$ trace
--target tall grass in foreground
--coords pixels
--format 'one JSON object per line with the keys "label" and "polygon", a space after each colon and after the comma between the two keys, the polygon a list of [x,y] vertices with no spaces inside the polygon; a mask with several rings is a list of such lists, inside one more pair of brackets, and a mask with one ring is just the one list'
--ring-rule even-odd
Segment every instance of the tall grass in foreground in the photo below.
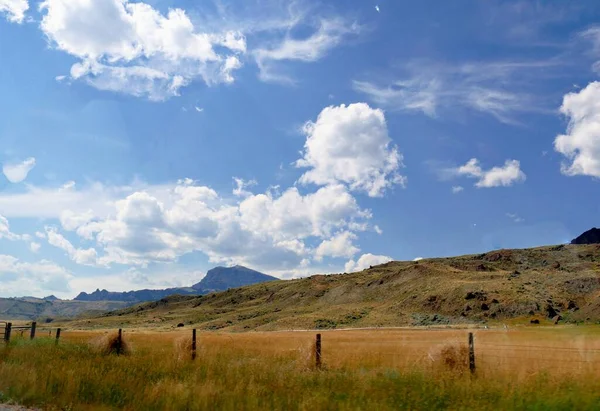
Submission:
{"label": "tall grass in foreground", "polygon": [[600,409],[600,382],[597,373],[562,374],[556,377],[544,372],[517,378],[508,370],[472,377],[460,368],[444,366],[443,361],[431,367],[389,367],[379,361],[329,365],[325,356],[325,371],[313,370],[310,348],[302,345],[296,350],[258,350],[245,343],[200,345],[197,359],[194,363],[185,356],[186,343],[179,338],[174,348],[173,341],[153,344],[151,340],[131,345],[131,354],[124,356],[108,355],[97,345],[80,342],[64,342],[57,346],[49,339],[30,341],[17,339],[7,348],[0,348],[0,399],[51,409],[195,410],[200,409],[248,410],[257,409],[307,410],[402,409],[518,409],[547,410]]}

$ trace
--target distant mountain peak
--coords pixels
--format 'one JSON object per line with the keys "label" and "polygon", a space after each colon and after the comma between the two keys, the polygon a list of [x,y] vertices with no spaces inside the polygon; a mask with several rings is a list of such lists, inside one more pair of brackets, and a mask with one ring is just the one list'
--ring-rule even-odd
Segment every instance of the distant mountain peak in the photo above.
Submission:
{"label": "distant mountain peak", "polygon": [[216,291],[222,291],[232,288],[236,288],[262,282],[278,280],[277,278],[262,273],[240,265],[236,265],[231,267],[216,267],[208,271],[204,279],[191,287],[174,288],[153,290],[139,290],[124,292],[112,292],[98,288],[92,293],[81,292],[74,300],[81,301],[120,301],[132,304],[148,301],[155,301],[173,295],[198,295]]}
{"label": "distant mountain peak", "polygon": [[247,285],[270,281],[275,281],[279,279],[238,264],[231,267],[216,267],[208,271],[205,277],[198,283],[192,286],[195,290],[203,292],[222,291],[231,288],[238,288]]}

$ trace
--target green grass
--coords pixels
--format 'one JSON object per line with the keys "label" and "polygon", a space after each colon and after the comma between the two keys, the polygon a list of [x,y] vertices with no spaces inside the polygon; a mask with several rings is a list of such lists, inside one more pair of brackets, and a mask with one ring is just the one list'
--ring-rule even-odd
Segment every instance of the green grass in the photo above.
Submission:
{"label": "green grass", "polygon": [[600,381],[596,375],[563,375],[559,378],[542,372],[525,378],[515,378],[509,373],[473,377],[449,370],[437,370],[387,368],[377,364],[328,367],[322,371],[311,369],[309,361],[299,360],[296,352],[284,353],[263,351],[259,354],[242,343],[200,348],[198,361],[192,362],[184,358],[177,358],[177,350],[170,344],[146,344],[135,348],[130,356],[103,355],[87,343],[63,342],[57,346],[50,340],[40,339],[33,341],[15,339],[9,348],[0,348],[0,399],[53,410],[72,409],[181,410],[222,409],[226,410],[255,409],[310,410],[400,409],[423,410],[443,409],[460,410],[491,409],[547,410],[600,409]]}

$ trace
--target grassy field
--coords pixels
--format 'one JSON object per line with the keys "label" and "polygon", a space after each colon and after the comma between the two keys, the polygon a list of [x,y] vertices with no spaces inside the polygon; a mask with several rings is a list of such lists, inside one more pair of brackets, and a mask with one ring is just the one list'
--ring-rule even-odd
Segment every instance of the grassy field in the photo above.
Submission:
{"label": "grassy field", "polygon": [[115,409],[138,410],[253,409],[478,409],[600,409],[600,382],[597,371],[600,364],[600,328],[590,326],[474,330],[477,372],[474,377],[468,372],[465,347],[469,330],[448,329],[432,330],[399,329],[381,330],[322,331],[324,370],[315,370],[313,351],[315,332],[230,333],[202,332],[198,334],[198,358],[192,363],[188,350],[191,331],[163,332],[124,330],[124,338],[130,349],[129,355],[118,356],[101,353],[108,336],[104,331],[92,332],[65,331],[57,347],[50,338],[27,339],[15,338],[9,348],[0,348],[0,401],[14,401],[24,405],[60,410],[104,410]]}

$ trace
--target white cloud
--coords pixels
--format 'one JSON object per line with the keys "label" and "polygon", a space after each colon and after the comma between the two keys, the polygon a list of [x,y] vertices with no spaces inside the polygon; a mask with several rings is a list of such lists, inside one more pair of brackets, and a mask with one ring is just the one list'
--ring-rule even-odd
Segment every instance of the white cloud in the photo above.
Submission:
{"label": "white cloud", "polygon": [[39,251],[41,247],[41,244],[36,242],[31,242],[30,245],[30,250],[34,253],[40,252]]}
{"label": "white cloud", "polygon": [[175,8],[164,15],[150,5],[142,2],[131,2],[127,0],[104,0],[100,2],[91,2],[87,0],[45,0],[40,7],[43,14],[41,28],[53,46],[79,59],[71,68],[70,77],[75,80],[82,80],[99,89],[121,92],[154,100],[163,100],[179,94],[179,90],[197,78],[201,78],[207,85],[233,82],[232,72],[241,66],[237,55],[246,51],[245,37],[240,32],[209,33],[201,32],[192,22],[184,10]]}
{"label": "white cloud", "polygon": [[23,235],[13,233],[10,228],[9,222],[7,218],[0,214],[0,239],[6,239],[12,241],[22,240],[25,241],[31,241],[31,236],[27,234],[21,234]]}
{"label": "white cloud", "polygon": [[252,179],[247,181],[240,178],[234,177],[233,179],[236,185],[236,186],[233,191],[233,194],[238,197],[247,197],[251,195],[253,194],[245,189],[249,187],[255,186],[258,184],[256,180]]}
{"label": "white cloud", "polygon": [[53,227],[46,227],[46,233],[49,244],[64,250],[71,259],[78,264],[87,265],[95,265],[97,260],[97,254],[96,250],[92,248],[88,249],[75,248],[70,241],[63,236]]}
{"label": "white cloud", "polygon": [[49,292],[56,293],[57,296],[63,296],[70,292],[69,282],[73,277],[67,270],[47,260],[43,260],[36,262],[24,262],[10,255],[0,255],[0,282],[2,286],[0,289],[0,297],[11,297],[17,295],[41,295]]}
{"label": "white cloud", "polygon": [[130,185],[116,186],[105,185],[100,183],[92,183],[78,190],[74,186],[66,190],[64,185],[57,188],[49,187],[42,188],[27,184],[25,192],[15,193],[0,192],[0,208],[5,216],[12,218],[51,218],[60,219],[64,212],[84,215],[92,209],[95,216],[104,217],[114,211],[116,201],[133,192],[148,190],[158,194],[167,192],[171,187],[166,185],[156,185],[152,186],[136,181]]}
{"label": "white cloud", "polygon": [[338,258],[342,257],[349,258],[353,256],[361,250],[352,243],[358,238],[354,233],[346,231],[337,234],[330,239],[323,241],[317,248],[315,254],[316,261],[321,261],[325,257],[329,256],[330,257]]}
{"label": "white cloud", "polygon": [[28,158],[22,162],[16,163],[7,163],[3,164],[3,173],[8,180],[12,183],[20,183],[26,179],[30,171],[35,167],[36,163],[35,158]]}
{"label": "white cloud", "polygon": [[556,137],[554,144],[554,149],[566,157],[566,161],[562,163],[561,169],[562,173],[569,176],[584,175],[600,178],[600,82],[592,82],[578,92],[569,93],[564,96],[563,103],[560,109],[561,113],[570,118],[566,133]]}
{"label": "white cloud", "polygon": [[0,0],[0,15],[2,12],[6,13],[6,17],[10,22],[21,23],[24,21],[25,16],[25,12],[29,9],[29,5],[27,0]]}
{"label": "white cloud", "polygon": [[88,210],[83,213],[76,213],[70,210],[64,210],[60,215],[60,221],[63,228],[68,231],[73,231],[84,224],[90,221],[94,218],[94,214],[92,210]]}
{"label": "white cloud", "polygon": [[406,178],[397,173],[402,165],[402,157],[396,146],[391,144],[384,115],[381,110],[370,108],[365,102],[356,104],[327,107],[320,113],[316,122],[305,123],[304,130],[307,136],[303,158],[296,163],[297,167],[311,168],[298,179],[303,184],[314,183],[320,185],[339,183],[348,184],[351,190],[363,191],[372,197],[382,196],[387,189],[395,185],[405,186]]}
{"label": "white cloud", "polygon": [[482,169],[477,159],[474,158],[469,160],[466,164],[455,169],[448,170],[450,174],[459,175],[463,175],[472,178],[477,178],[478,180],[475,185],[477,188],[487,188],[504,186],[505,187],[511,186],[516,183],[525,181],[526,175],[520,170],[520,162],[516,160],[506,160],[504,166],[498,167],[494,167],[486,171]]}
{"label": "white cloud", "polygon": [[360,27],[356,23],[351,23],[340,18],[321,18],[317,23],[317,28],[310,36],[300,39],[290,37],[289,34],[279,43],[269,48],[258,48],[253,52],[260,71],[259,78],[264,81],[292,84],[296,82],[289,76],[281,73],[278,69],[277,62],[288,61],[313,62],[322,58],[333,48],[337,46],[348,36],[352,34],[356,34],[360,31]]}
{"label": "white cloud", "polygon": [[348,261],[345,266],[345,272],[354,272],[361,271],[370,267],[379,265],[384,264],[393,260],[391,257],[380,255],[374,255],[369,253],[367,254],[363,254],[356,262],[353,260]]}
{"label": "white cloud", "polygon": [[354,89],[367,95],[372,101],[381,106],[393,110],[413,112],[421,112],[431,117],[437,117],[442,110],[447,111],[461,107],[491,115],[501,122],[511,124],[518,123],[516,116],[524,112],[549,112],[534,96],[534,92],[526,92],[531,84],[542,76],[548,76],[552,69],[560,64],[555,60],[548,61],[512,62],[476,62],[457,65],[440,64],[429,61],[413,61],[405,66],[405,72],[402,78],[382,83],[369,80],[357,80],[353,82]]}
{"label": "white cloud", "polygon": [[[187,179],[167,188],[150,186],[143,190],[133,190],[122,199],[113,201],[113,210],[104,212],[103,218],[97,211],[80,216],[75,213],[61,216],[65,227],[75,231],[80,238],[96,242],[98,251],[78,249],[53,228],[46,231],[50,243],[63,249],[75,262],[104,266],[115,264],[128,264],[143,266],[153,262],[173,262],[183,255],[198,251],[206,254],[213,263],[239,263],[265,269],[292,270],[300,267],[303,261],[309,261],[315,256],[317,245],[343,231],[355,233],[369,229],[370,211],[360,209],[354,197],[341,185],[331,185],[319,188],[316,192],[303,195],[294,186],[282,192],[271,190],[261,194],[248,193],[236,200],[223,198],[210,188],[196,185],[193,181]],[[90,201],[84,202],[92,206]]]}
{"label": "white cloud", "polygon": [[193,107],[195,108],[196,112],[203,112],[204,110],[204,108],[201,108],[197,106]]}
{"label": "white cloud", "polygon": [[506,216],[512,220],[517,223],[523,222],[525,220],[517,215],[518,214],[512,213],[506,213]]}
{"label": "white cloud", "polygon": [[8,220],[4,216],[0,215],[0,239],[16,240],[20,239],[20,236],[11,232]]}
{"label": "white cloud", "polygon": [[462,186],[453,186],[452,189],[452,193],[455,194],[459,193],[465,190],[464,189]]}

